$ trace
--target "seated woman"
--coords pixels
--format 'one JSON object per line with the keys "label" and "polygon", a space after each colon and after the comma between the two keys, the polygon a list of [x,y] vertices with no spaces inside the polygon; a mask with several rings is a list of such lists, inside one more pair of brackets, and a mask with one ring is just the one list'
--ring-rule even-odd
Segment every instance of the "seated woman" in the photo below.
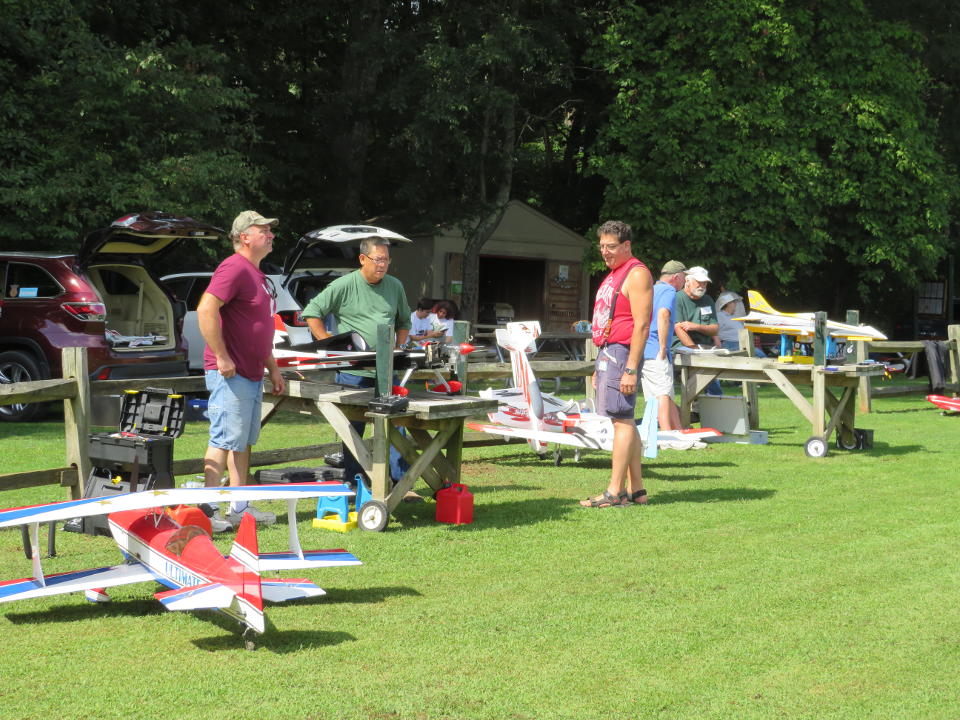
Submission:
{"label": "seated woman", "polygon": [[434,312],[437,318],[435,329],[444,331],[443,342],[447,343],[452,342],[454,329],[454,323],[458,310],[456,304],[449,300],[439,300],[434,307]]}

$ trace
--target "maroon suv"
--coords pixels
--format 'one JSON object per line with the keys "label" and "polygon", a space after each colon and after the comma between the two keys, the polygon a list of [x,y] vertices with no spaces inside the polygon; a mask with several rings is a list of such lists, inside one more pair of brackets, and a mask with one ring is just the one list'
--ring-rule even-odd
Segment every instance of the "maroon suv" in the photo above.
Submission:
{"label": "maroon suv", "polygon": [[[91,379],[109,379],[168,377],[187,375],[187,353],[181,330],[185,306],[174,300],[144,264],[144,260],[156,258],[184,240],[215,241],[223,231],[189,218],[154,212],[126,216],[86,236],[77,255],[0,251],[0,383],[22,382],[61,376],[61,348],[75,346],[86,346]],[[38,418],[43,413],[43,404],[0,406],[0,421],[24,421]]]}

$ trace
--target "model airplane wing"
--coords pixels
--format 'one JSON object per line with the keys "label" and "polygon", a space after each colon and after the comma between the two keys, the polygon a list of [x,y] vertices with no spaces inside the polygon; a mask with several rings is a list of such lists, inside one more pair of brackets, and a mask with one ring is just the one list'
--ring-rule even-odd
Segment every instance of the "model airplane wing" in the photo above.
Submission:
{"label": "model airplane wing", "polygon": [[511,427],[494,424],[469,422],[466,427],[489,434],[518,438],[537,441],[542,444],[553,443],[588,449],[607,450],[612,449],[612,434],[603,432],[597,433],[587,433],[581,430],[577,429],[571,431],[555,432],[516,427]]}
{"label": "model airplane wing", "polygon": [[143,582],[155,581],[155,576],[141,564],[124,564],[83,571],[62,573],[43,576],[41,581],[31,578],[0,582],[0,602],[5,602],[35,598]]}
{"label": "model airplane wing", "polygon": [[285,579],[281,580],[262,580],[261,589],[263,599],[272,602],[284,602],[288,600],[325,595],[325,591],[308,579]]}
{"label": "model airplane wing", "polygon": [[155,593],[155,597],[170,611],[182,611],[202,609],[217,609],[229,607],[233,603],[236,593],[220,583],[206,583],[198,585]]}
{"label": "model airplane wing", "polygon": [[341,549],[333,549],[329,550],[304,551],[302,557],[294,552],[277,552],[263,553],[259,555],[258,565],[261,572],[321,567],[331,567],[363,564],[353,554]]}
{"label": "model airplane wing", "polygon": [[948,412],[960,412],[960,398],[933,394],[925,396],[927,400],[936,406]]}
{"label": "model airplane wing", "polygon": [[351,496],[355,493],[343,483],[329,481],[316,483],[200,488],[183,488],[150,490],[107,497],[86,498],[11,509],[0,511],[0,528],[93,516],[128,510],[135,510],[174,505],[207,503],[227,501],[290,500],[328,496]]}
{"label": "model airplane wing", "polygon": [[[535,431],[528,428],[504,426],[499,424],[468,422],[466,426],[471,429],[489,434],[525,439],[536,439],[543,443],[553,443],[588,449],[611,451],[612,447],[612,430],[601,424],[589,429],[583,428],[568,428],[561,432]],[[658,431],[657,438],[658,447],[665,449],[701,449],[705,447],[704,439],[721,436],[720,432],[712,428],[693,429],[674,431]]]}
{"label": "model airplane wing", "polygon": [[[496,399],[499,404],[525,410],[527,406],[523,391],[519,388],[496,389],[488,388],[478,393],[480,397],[487,399]],[[579,404],[574,400],[564,400],[547,393],[541,393],[544,414],[561,412],[570,413],[579,411]]]}

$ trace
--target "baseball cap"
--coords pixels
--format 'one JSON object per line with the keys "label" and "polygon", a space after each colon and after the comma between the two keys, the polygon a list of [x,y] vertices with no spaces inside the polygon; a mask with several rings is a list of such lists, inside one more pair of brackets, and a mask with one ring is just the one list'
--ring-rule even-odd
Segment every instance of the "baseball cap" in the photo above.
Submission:
{"label": "baseball cap", "polygon": [[276,226],[279,222],[277,218],[266,218],[256,211],[252,210],[247,210],[240,213],[233,221],[231,232],[231,236],[235,237],[246,231],[253,225],[263,225]]}
{"label": "baseball cap", "polygon": [[681,272],[685,272],[687,269],[685,265],[681,262],[676,260],[670,260],[663,265],[661,272],[661,274],[675,274]]}
{"label": "baseball cap", "polygon": [[699,282],[711,282],[707,270],[701,266],[695,266],[687,269],[687,276]]}

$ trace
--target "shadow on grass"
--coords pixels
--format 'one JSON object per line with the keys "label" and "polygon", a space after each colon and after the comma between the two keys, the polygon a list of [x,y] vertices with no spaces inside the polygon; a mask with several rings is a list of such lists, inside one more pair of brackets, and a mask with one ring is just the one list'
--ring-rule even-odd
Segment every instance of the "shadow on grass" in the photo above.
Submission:
{"label": "shadow on grass", "polygon": [[864,450],[855,450],[847,451],[838,449],[834,446],[830,446],[830,453],[855,455],[862,454],[869,455],[892,456],[910,455],[921,452],[929,454],[936,454],[943,451],[926,446],[915,445],[892,445],[888,443],[878,442],[874,441],[873,448]]}
{"label": "shadow on grass", "polygon": [[[301,651],[305,649],[320,647],[331,647],[347,642],[356,641],[356,637],[346,632],[336,631],[274,630],[271,626],[263,636],[254,636],[253,640],[256,650],[282,654]],[[244,640],[239,632],[197,639],[191,641],[198,649],[209,652],[232,651],[244,647]]]}
{"label": "shadow on grass", "polygon": [[716,488],[716,489],[661,491],[650,497],[649,504],[654,505],[682,502],[698,503],[739,501],[748,500],[761,500],[771,497],[777,493],[772,489],[742,488]]}
{"label": "shadow on grass", "polygon": [[324,596],[298,601],[298,605],[339,603],[362,604],[379,603],[391,597],[406,596],[413,596],[418,597],[422,596],[420,592],[413,588],[401,586],[387,586],[383,587],[373,587],[358,589],[329,589]]}
{"label": "shadow on grass", "polygon": [[[526,500],[486,504],[474,509],[474,523],[462,525],[449,525],[450,532],[479,532],[491,529],[504,529],[534,524],[546,521],[560,520],[584,510],[578,504],[579,498],[538,498]],[[680,502],[698,503],[761,500],[772,496],[777,492],[772,489],[740,488],[719,488],[696,490],[666,490],[651,496],[650,504],[666,504]],[[399,525],[418,526],[435,524],[433,504],[426,506],[421,505],[405,508],[396,519]]]}
{"label": "shadow on grass", "polygon": [[128,616],[135,616],[156,615],[166,613],[165,609],[151,597],[151,599],[122,601],[113,601],[106,603],[90,603],[85,601],[74,604],[54,606],[45,610],[15,613],[6,613],[6,619],[15,624],[26,624],[42,622],[72,622],[89,619],[123,615]]}

